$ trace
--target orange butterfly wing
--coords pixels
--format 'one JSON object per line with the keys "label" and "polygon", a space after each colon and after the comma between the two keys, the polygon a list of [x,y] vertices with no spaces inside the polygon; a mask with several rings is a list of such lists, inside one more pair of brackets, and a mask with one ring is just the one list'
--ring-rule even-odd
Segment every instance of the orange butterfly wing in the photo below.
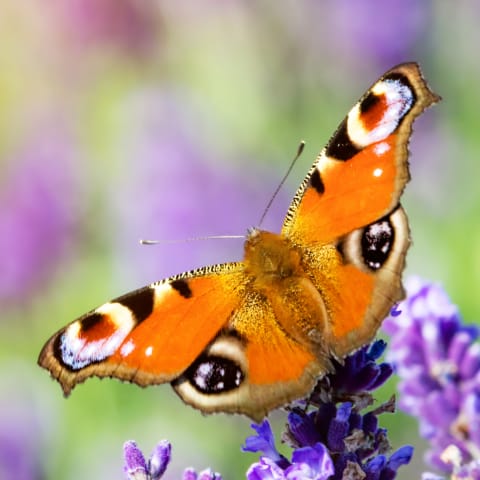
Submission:
{"label": "orange butterfly wing", "polygon": [[348,114],[319,156],[296,194],[287,214],[282,233],[290,237],[296,244],[307,245],[330,242],[355,229],[367,225],[390,212],[398,203],[401,194],[409,178],[408,163],[408,141],[411,134],[413,120],[428,106],[440,100],[438,96],[431,92],[424,80],[417,64],[411,63],[397,66],[384,74],[364,95]]}

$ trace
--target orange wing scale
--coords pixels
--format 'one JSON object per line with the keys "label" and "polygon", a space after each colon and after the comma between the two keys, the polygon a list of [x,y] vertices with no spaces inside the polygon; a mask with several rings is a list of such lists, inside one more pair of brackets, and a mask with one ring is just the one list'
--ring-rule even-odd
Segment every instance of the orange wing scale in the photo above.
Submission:
{"label": "orange wing scale", "polygon": [[333,307],[331,329],[332,327],[333,344],[340,339],[348,338],[352,334],[359,330],[365,320],[358,312],[366,312],[371,301],[375,282],[371,275],[361,271],[352,265],[345,265],[339,269],[337,282],[342,286],[341,297]]}
{"label": "orange wing scale", "polygon": [[392,197],[398,177],[398,168],[395,161],[395,151],[396,135],[391,135],[381,143],[384,152],[380,154],[374,151],[379,148],[377,143],[365,148],[346,162],[327,159],[325,167],[322,171],[322,177],[325,187],[325,192],[320,197],[318,192],[311,187],[306,190],[295,214],[295,225],[289,234],[301,244],[326,244],[356,228],[367,225],[387,213],[392,203]]}
{"label": "orange wing scale", "polygon": [[316,363],[316,358],[307,350],[300,345],[286,339],[276,336],[272,342],[266,345],[264,339],[251,339],[246,349],[246,355],[250,366],[249,371],[249,378],[251,383],[255,385],[267,385],[276,384],[280,382],[291,382],[302,377],[308,365]]}
{"label": "orange wing scale", "polygon": [[172,288],[157,298],[151,315],[135,327],[123,342],[123,346],[131,344],[133,348],[129,355],[123,355],[121,346],[106,362],[113,364],[122,364],[140,372],[146,372],[150,375],[177,375],[185,370],[199,355],[225,325],[238,304],[238,299],[232,286],[232,278],[228,275],[216,275],[190,279],[188,283],[195,301],[183,298]]}

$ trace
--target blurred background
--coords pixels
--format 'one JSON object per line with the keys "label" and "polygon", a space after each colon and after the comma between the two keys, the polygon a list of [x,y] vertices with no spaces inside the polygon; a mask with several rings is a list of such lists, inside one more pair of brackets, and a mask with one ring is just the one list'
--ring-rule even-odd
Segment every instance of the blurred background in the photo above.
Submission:
{"label": "blurred background", "polygon": [[[432,88],[444,98],[417,121],[410,148],[412,179],[402,201],[409,213],[414,243],[408,255],[408,273],[442,282],[469,322],[480,320],[480,222],[479,152],[480,62],[478,58],[480,5],[474,1],[441,2],[408,0],[239,1],[75,0],[2,0],[0,8],[0,477],[22,479],[121,479],[122,475],[122,443],[134,438],[147,455],[161,437],[173,442],[173,460],[167,478],[178,478],[186,465],[200,470],[209,466],[231,479],[241,479],[256,455],[240,453],[240,447],[250,430],[247,418],[219,415],[206,417],[183,404],[168,386],[145,389],[111,380],[89,380],[64,401],[59,387],[36,364],[38,353],[49,336],[74,318],[116,296],[172,274],[211,263],[242,258],[242,240],[208,240],[148,247],[139,245],[138,239],[180,239],[209,235],[243,234],[258,220],[302,139],[308,144],[271,210],[263,227],[278,230],[291,197],[316,156],[355,101],[386,70],[400,62],[418,60]],[[399,414],[384,417],[394,448],[408,442],[418,446],[415,462],[401,471],[402,478],[417,478],[425,469],[415,421]],[[274,414],[277,436],[282,426],[281,416]],[[390,381],[384,397],[395,388]]]}

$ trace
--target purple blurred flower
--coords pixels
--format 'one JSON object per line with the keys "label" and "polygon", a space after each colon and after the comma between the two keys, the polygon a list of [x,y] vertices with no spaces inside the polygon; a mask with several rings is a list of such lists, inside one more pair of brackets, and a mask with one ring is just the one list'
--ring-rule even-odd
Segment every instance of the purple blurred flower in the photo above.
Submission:
{"label": "purple blurred flower", "polygon": [[44,397],[37,381],[37,375],[33,366],[29,364],[25,364],[14,358],[2,366],[0,373],[2,384],[0,391],[0,479],[31,480],[38,480],[45,479],[45,458],[50,452],[48,448],[52,447],[51,437],[55,420],[53,413],[56,409],[55,399]]}
{"label": "purple blurred flower", "polygon": [[[33,480],[42,478],[42,464],[39,450],[32,432],[36,431],[37,418],[33,418],[26,405],[22,405],[22,401],[14,407],[6,402],[6,399],[1,399],[2,414],[0,417],[1,428],[0,429],[0,478],[5,479],[28,480]],[[11,390],[7,392],[11,395],[13,393]],[[9,402],[13,401],[10,396]],[[20,399],[15,398],[16,402]]]}
{"label": "purple blurred flower", "polygon": [[251,425],[257,434],[247,438],[243,451],[260,452],[264,454],[256,464],[252,465],[247,475],[249,480],[286,478],[319,479],[365,478],[370,480],[395,478],[398,468],[402,465],[409,463],[413,453],[413,448],[405,445],[388,457],[384,454],[390,449],[386,430],[378,426],[378,414],[394,410],[393,400],[362,414],[362,410],[373,403],[373,399],[369,391],[381,385],[392,372],[392,368],[385,363],[379,364],[375,362],[383,352],[385,345],[381,340],[363,348],[348,357],[343,366],[338,365],[335,373],[328,375],[321,380],[306,403],[314,408],[307,409],[303,402],[299,402],[302,408],[294,407],[288,416],[288,424],[284,439],[294,449],[291,462],[281,455],[275,447],[273,435],[267,419],[259,425]]}
{"label": "purple blurred flower", "polygon": [[[477,458],[466,462],[464,456],[459,448],[456,445],[452,444],[441,453],[441,460],[450,467],[451,473],[450,480],[480,480],[480,458],[477,452]],[[428,473],[421,480],[427,480],[429,474],[431,479],[435,479],[434,474]],[[435,480],[443,480],[443,478],[437,476]]]}
{"label": "purple blurred flower", "polygon": [[[297,83],[303,76],[304,88],[311,88],[312,68],[324,67],[320,78],[333,80],[333,74],[337,76],[340,68],[358,75],[362,72],[366,75],[374,68],[378,68],[379,72],[392,66],[418,56],[420,45],[424,50],[430,46],[424,40],[432,29],[434,10],[434,2],[420,2],[413,0],[395,0],[388,2],[381,0],[366,0],[358,2],[351,1],[331,2],[310,1],[307,8],[298,9],[296,3],[287,4],[280,10],[272,4],[270,13],[275,22],[280,23],[285,37],[289,39],[288,48],[285,53],[285,60],[290,66],[294,61]],[[345,81],[342,92],[350,87],[351,82]],[[252,8],[251,15],[258,15],[257,10]],[[321,62],[318,56],[318,50],[322,51]]]}
{"label": "purple blurred flower", "polygon": [[[165,472],[171,458],[171,444],[165,440],[161,440],[156,446],[147,462],[143,454],[134,441],[127,441],[124,445],[124,471],[128,480],[159,480]],[[197,474],[192,468],[186,468],[183,474],[183,480],[222,480],[221,475],[212,471],[211,469],[207,469]]]}
{"label": "purple blurred flower", "polygon": [[389,317],[384,323],[384,330],[392,336],[388,358],[392,361],[401,380],[399,386],[400,395],[399,407],[419,419],[421,435],[429,441],[431,448],[427,455],[429,463],[447,473],[457,472],[471,464],[477,471],[480,449],[480,351],[478,327],[463,325],[456,306],[452,304],[441,287],[413,277],[407,284],[408,298],[397,307],[402,314]]}
{"label": "purple blurred flower", "polygon": [[57,8],[65,26],[67,34],[83,46],[92,46],[96,48],[101,44],[116,48],[121,47],[134,53],[146,53],[158,45],[158,23],[159,16],[158,7],[152,2],[141,2],[133,0],[124,0],[120,2],[113,0],[70,0],[57,2]]}
{"label": "purple blurred flower", "polygon": [[335,34],[336,38],[342,39],[345,52],[349,51],[351,57],[355,58],[358,52],[366,52],[369,57],[376,58],[378,62],[389,66],[405,61],[405,57],[412,55],[413,48],[418,44],[419,38],[424,36],[432,14],[430,2],[417,2],[413,0],[397,0],[386,2],[379,0],[368,0],[361,2],[336,2],[329,4],[328,11],[330,19],[328,23],[336,29]]}
{"label": "purple blurred flower", "polygon": [[[323,14],[328,16],[329,20],[326,26],[336,30],[331,34],[340,40],[336,46],[335,51],[338,59],[339,52],[346,58],[351,60],[360,52],[365,55],[365,62],[373,60],[387,68],[411,58],[415,47],[430,27],[431,5],[427,2],[417,2],[413,0],[395,0],[388,2],[380,0],[367,0],[359,3],[354,0],[348,0],[341,2],[326,3],[323,9]],[[324,42],[325,33],[319,39]]]}
{"label": "purple blurred flower", "polygon": [[23,301],[35,289],[45,284],[59,265],[73,236],[73,228],[75,213],[74,196],[77,190],[72,167],[72,159],[73,153],[69,137],[56,121],[54,125],[42,126],[36,125],[34,135],[25,135],[23,148],[11,153],[0,181],[0,303],[8,304],[18,301]]}

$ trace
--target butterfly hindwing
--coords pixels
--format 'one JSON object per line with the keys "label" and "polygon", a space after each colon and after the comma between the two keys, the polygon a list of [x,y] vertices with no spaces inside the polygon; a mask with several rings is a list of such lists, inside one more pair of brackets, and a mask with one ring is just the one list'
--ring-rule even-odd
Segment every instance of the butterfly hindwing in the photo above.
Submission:
{"label": "butterfly hindwing", "polygon": [[272,409],[288,403],[312,389],[322,368],[318,359],[279,327],[275,312],[268,300],[249,288],[245,293],[242,303],[232,316],[228,325],[185,373],[174,382],[174,388],[184,401],[205,412],[224,411],[235,413],[244,413],[258,422]]}

